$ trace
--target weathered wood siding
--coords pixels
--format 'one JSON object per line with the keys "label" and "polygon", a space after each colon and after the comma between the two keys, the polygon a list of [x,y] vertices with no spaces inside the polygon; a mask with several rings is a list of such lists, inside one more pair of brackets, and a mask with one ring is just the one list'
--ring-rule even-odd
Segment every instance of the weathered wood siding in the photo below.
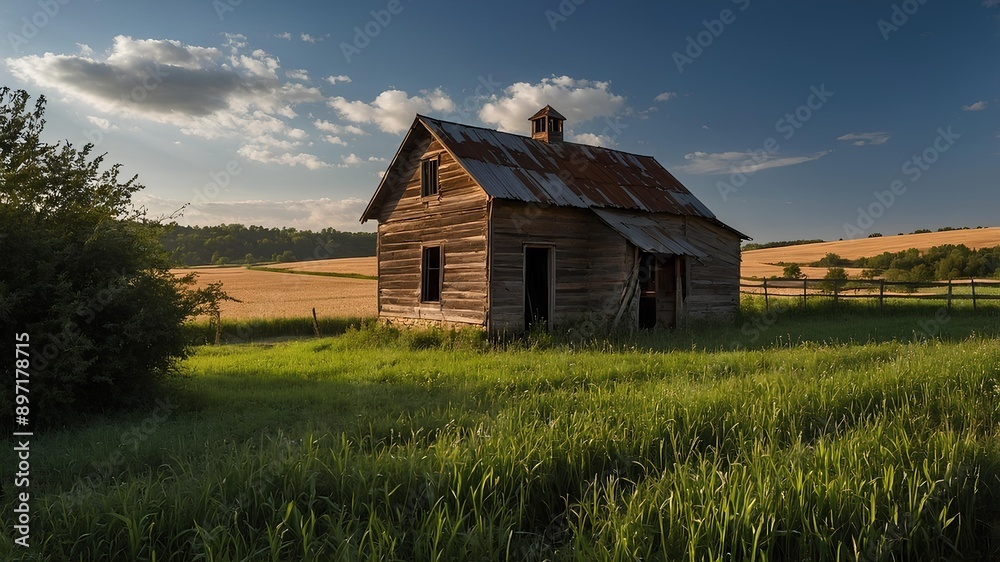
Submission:
{"label": "weathered wood siding", "polygon": [[[410,153],[402,156],[401,174],[403,179],[383,204],[379,218],[378,237],[378,294],[380,318],[416,319],[484,325],[486,321],[487,289],[487,195],[436,140],[432,140],[429,135],[414,144]],[[439,303],[420,303],[422,247],[442,246],[442,291]],[[422,158],[440,156],[438,197],[421,198],[420,163]]]}
{"label": "weathered wood siding", "polygon": [[[733,316],[738,310],[739,303],[740,239],[736,233],[698,217],[689,217],[660,213],[651,216],[674,237],[684,240],[708,256],[704,258],[685,257],[679,261],[687,279],[687,296],[683,297],[683,288],[678,286],[676,304],[678,325],[690,319]],[[670,307],[666,302],[660,312],[665,314]]]}
{"label": "weathered wood siding", "polygon": [[596,316],[605,319],[617,311],[632,257],[626,254],[626,241],[602,222],[595,214],[587,209],[543,206],[513,201],[494,200],[493,205],[491,235],[491,267],[490,330],[495,331],[521,331],[524,327],[524,245],[551,246],[555,266],[553,311],[552,324],[566,325]]}
{"label": "weathered wood siding", "polygon": [[689,258],[690,268],[689,293],[684,307],[685,315],[687,319],[730,317],[739,311],[740,241],[738,234],[700,218],[688,217],[686,221],[686,240],[709,256],[700,260]]}
{"label": "weathered wood siding", "polygon": [[[518,331],[524,328],[524,300],[523,265],[525,245],[552,246],[555,263],[555,285],[552,320],[554,325],[566,325],[585,319],[600,323],[612,321],[624,305],[623,325],[637,325],[638,300],[634,285],[637,279],[632,273],[637,255],[636,248],[587,209],[541,206],[511,201],[496,200],[493,205],[490,239],[491,262],[490,327],[493,331]],[[740,239],[735,233],[698,218],[656,213],[655,218],[674,236],[684,239],[709,256],[700,260],[688,257],[677,261],[685,270],[688,290],[686,298],[682,298],[678,271],[674,271],[671,279],[663,279],[663,293],[670,293],[671,300],[658,299],[658,320],[663,324],[676,313],[678,325],[692,318],[731,316],[738,310],[739,292]]]}

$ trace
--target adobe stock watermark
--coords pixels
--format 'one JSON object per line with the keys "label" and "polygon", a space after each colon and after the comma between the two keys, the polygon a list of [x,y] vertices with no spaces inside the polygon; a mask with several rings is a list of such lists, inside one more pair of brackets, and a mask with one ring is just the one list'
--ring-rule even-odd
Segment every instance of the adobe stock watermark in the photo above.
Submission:
{"label": "adobe stock watermark", "polygon": [[192,205],[198,205],[205,204],[219,196],[222,190],[228,187],[231,183],[233,179],[241,174],[243,170],[239,163],[235,160],[229,160],[222,170],[208,172],[209,177],[212,181],[208,182],[200,189],[195,189],[192,201]]}
{"label": "adobe stock watermark", "polygon": [[64,499],[69,506],[77,506],[85,502],[99,489],[117,476],[126,460],[124,449],[129,449],[133,454],[137,453],[141,444],[155,434],[178,407],[171,402],[157,399],[155,408],[139,423],[132,426],[124,432],[117,448],[103,461],[92,463],[93,471],[90,475],[83,476],[71,490],[65,494]]}
{"label": "adobe stock watermark", "polygon": [[7,38],[13,52],[18,54],[22,46],[26,45],[34,38],[60,13],[61,7],[69,4],[73,0],[39,0],[35,3],[38,9],[29,16],[25,16],[20,19],[19,33],[9,32]]}
{"label": "adobe stock watermark", "polygon": [[556,31],[558,25],[566,22],[570,16],[576,13],[577,8],[586,2],[586,0],[561,0],[555,8],[546,10],[544,15],[552,30]]}
{"label": "adobe stock watermark", "polygon": [[890,34],[897,32],[910,21],[910,20],[928,0],[905,0],[899,4],[893,4],[890,15],[888,19],[878,19],[877,26],[885,41],[890,40]]}
{"label": "adobe stock watermark", "polygon": [[[686,44],[683,51],[673,51],[672,58],[679,73],[684,73],[684,67],[691,64],[703,54],[724,32],[727,26],[733,24],[736,20],[738,14],[731,9],[727,8],[720,11],[718,19],[706,20],[701,21],[705,29],[692,36],[690,34],[686,39]],[[740,12],[746,11],[751,4],[751,0],[731,0],[737,7]]]}
{"label": "adobe stock watermark", "polygon": [[[888,190],[877,190],[873,192],[874,201],[866,207],[858,207],[858,218],[852,223],[844,223],[843,228],[846,239],[864,237],[874,225],[877,219],[881,218],[907,191],[908,187],[903,180],[897,178],[890,183]],[[952,126],[938,128],[936,137],[929,147],[905,161],[901,167],[901,172],[909,178],[910,183],[916,183],[930,167],[938,161],[942,154],[949,150],[962,136],[952,131]]]}
{"label": "adobe stock watermark", "polygon": [[915,330],[913,333],[915,340],[930,340],[938,338],[942,335],[942,327],[949,322],[951,318],[946,307],[939,307],[936,311],[932,319],[919,321],[918,324],[919,330]]}
{"label": "adobe stock watermark", "polygon": [[[786,141],[791,140],[798,131],[834,96],[834,92],[827,90],[825,83],[818,86],[811,86],[809,95],[804,103],[791,112],[787,113],[776,121],[774,126],[775,132],[780,134],[782,139]],[[746,184],[748,180],[759,168],[763,164],[781,149],[781,145],[776,137],[768,137],[763,143],[761,149],[749,151],[750,157],[731,173],[727,181],[717,181],[716,186],[723,202],[727,201],[730,196],[736,193]]]}
{"label": "adobe stock watermark", "polygon": [[793,308],[792,299],[777,299],[773,305],[759,314],[743,322],[740,327],[740,338],[732,340],[728,345],[729,351],[737,351],[758,343],[762,337],[776,325],[780,316]]}
{"label": "adobe stock watermark", "polygon": [[495,93],[501,89],[502,84],[494,81],[491,74],[484,76],[480,75],[478,78],[478,83],[472,94],[466,96],[458,106],[456,112],[463,122],[469,120],[477,115],[481,100]]}
{"label": "adobe stock watermark", "polygon": [[164,79],[170,75],[159,63],[154,62],[145,67],[143,76],[139,84],[130,89],[126,94],[122,94],[120,99],[124,104],[133,103],[143,103],[147,98],[149,93],[157,89],[159,85],[163,83]]}
{"label": "adobe stock watermark", "polygon": [[226,14],[232,12],[243,3],[244,0],[212,0],[212,6],[220,22],[224,21]]}
{"label": "adobe stock watermark", "polygon": [[389,0],[384,9],[370,11],[371,18],[366,23],[353,27],[354,35],[352,42],[341,42],[339,46],[346,62],[350,64],[354,56],[361,54],[363,50],[389,26],[395,16],[399,15],[405,9],[401,0]]}

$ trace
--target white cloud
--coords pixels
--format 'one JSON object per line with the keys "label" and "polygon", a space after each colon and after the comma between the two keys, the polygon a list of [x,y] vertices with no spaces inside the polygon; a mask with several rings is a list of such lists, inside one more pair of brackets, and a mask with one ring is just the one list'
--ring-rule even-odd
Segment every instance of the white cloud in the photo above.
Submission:
{"label": "white cloud", "polygon": [[115,125],[108,120],[100,117],[94,116],[87,116],[86,120],[95,125],[103,131],[114,131],[120,128],[116,125]]}
{"label": "white cloud", "polygon": [[386,163],[388,159],[381,157],[371,156],[366,160],[369,162],[375,162]]}
{"label": "white cloud", "polygon": [[696,152],[687,154],[684,158],[688,162],[680,168],[690,174],[699,175],[704,174],[751,173],[765,169],[791,166],[819,159],[832,152],[828,150],[804,156],[777,157],[764,151],[756,152],[734,152],[714,153]]}
{"label": "white cloud", "polygon": [[479,112],[480,119],[485,123],[497,125],[500,130],[508,132],[524,133],[528,132],[528,118],[546,105],[550,105],[567,118],[567,125],[573,126],[601,117],[609,117],[617,114],[625,108],[625,98],[610,91],[610,82],[579,80],[564,76],[557,77],[553,76],[534,84],[519,82],[505,88],[501,95],[492,95]]}
{"label": "white cloud", "polygon": [[363,160],[354,154],[352,153],[348,155],[341,158],[344,165],[348,166],[352,166],[362,164]]}
{"label": "white cloud", "polygon": [[75,43],[79,50],[80,56],[90,56],[94,54],[93,50],[88,44],[82,43]]}
{"label": "white cloud", "polygon": [[351,83],[352,79],[346,75],[337,75],[335,76],[331,75],[326,78],[326,81],[333,85],[341,82],[346,83]]}
{"label": "white cloud", "polygon": [[390,133],[400,133],[407,130],[417,113],[451,113],[455,111],[455,103],[439,88],[421,91],[417,96],[409,97],[405,91],[397,90],[388,90],[381,93],[370,103],[359,101],[349,101],[340,96],[329,99],[329,105],[337,111],[343,119],[356,123],[375,123],[382,131]]}
{"label": "white cloud", "polygon": [[258,144],[249,144],[242,147],[236,152],[249,160],[269,164],[277,164],[289,166],[303,166],[311,170],[328,168],[332,166],[312,154],[304,153],[280,152],[286,148],[292,148],[280,141],[276,141],[272,146],[278,149],[277,153],[269,147]]}
{"label": "white cloud", "polygon": [[291,69],[284,72],[286,78],[293,80],[309,81],[308,72],[304,69]]}
{"label": "white cloud", "polygon": [[881,145],[888,141],[891,137],[891,134],[887,132],[869,132],[865,133],[851,133],[843,135],[837,138],[837,140],[844,141],[850,141],[854,146],[877,145]]}
{"label": "white cloud", "polygon": [[347,133],[354,135],[363,135],[367,134],[364,130],[354,125],[348,125],[344,126],[321,120],[316,120],[313,125],[320,131],[332,133],[336,135]]}
{"label": "white cloud", "polygon": [[307,33],[300,33],[300,39],[304,42],[308,43],[313,44],[324,41],[325,38],[321,36],[314,36]]}
{"label": "white cloud", "polygon": [[286,120],[296,117],[295,106],[302,103],[322,101],[324,97],[317,88],[280,81],[275,72],[281,67],[278,59],[259,49],[246,53],[248,43],[243,35],[226,34],[227,55],[221,48],[187,45],[174,40],[136,39],[125,36],[116,37],[110,53],[104,58],[75,55],[43,54],[4,59],[6,66],[19,78],[76,100],[105,113],[175,126],[185,134],[209,139],[230,138],[244,142],[244,152],[255,155],[257,160],[316,168],[322,165],[312,155],[284,154],[266,156],[260,147],[276,140],[295,142],[309,135],[289,125]]}
{"label": "white cloud", "polygon": [[325,141],[331,144],[342,146],[347,146],[349,145],[338,136],[329,135],[325,135],[321,138]]}
{"label": "white cloud", "polygon": [[[989,103],[985,101],[977,101],[975,103],[961,107],[963,111],[981,111],[986,109]],[[1000,0],[996,1],[1000,2]]]}
{"label": "white cloud", "polygon": [[613,138],[608,135],[601,135],[590,133],[575,133],[572,131],[567,129],[566,139],[572,142],[594,146],[605,147],[615,146],[616,144]]}
{"label": "white cloud", "polygon": [[655,97],[653,101],[660,102],[666,102],[679,96],[676,92],[668,91],[660,94]]}
{"label": "white cloud", "polygon": [[[239,223],[246,225],[258,225],[266,227],[290,227],[301,229],[319,230],[331,227],[339,230],[354,231],[370,229],[359,225],[358,221],[368,202],[360,198],[333,199],[321,198],[300,200],[265,200],[211,201],[189,206],[184,211],[178,222],[187,225],[207,225]],[[135,196],[136,203],[147,208],[151,216],[168,215],[181,207],[186,201],[166,199],[142,193]]]}
{"label": "white cloud", "polygon": [[291,40],[292,37],[290,32],[283,32],[285,33],[278,34],[274,36],[274,37],[286,40]]}

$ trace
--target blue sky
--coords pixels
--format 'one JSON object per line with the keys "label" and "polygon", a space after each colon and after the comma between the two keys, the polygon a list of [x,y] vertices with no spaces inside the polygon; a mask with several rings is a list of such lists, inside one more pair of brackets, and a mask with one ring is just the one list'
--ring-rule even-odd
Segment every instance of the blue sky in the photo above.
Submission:
{"label": "blue sky", "polygon": [[373,230],[356,222],[416,113],[524,134],[529,116],[548,102],[567,116],[568,139],[654,156],[727,223],[761,241],[798,238],[834,239],[946,226],[1000,226],[997,177],[1000,148],[1000,0],[846,1],[839,2],[738,0],[638,3],[580,0],[481,2],[390,0],[327,3],[248,0],[14,0],[0,5],[0,83],[48,97],[48,138],[94,144],[147,186],[136,199],[157,216],[191,203],[178,222],[193,224],[241,223],[316,229]]}

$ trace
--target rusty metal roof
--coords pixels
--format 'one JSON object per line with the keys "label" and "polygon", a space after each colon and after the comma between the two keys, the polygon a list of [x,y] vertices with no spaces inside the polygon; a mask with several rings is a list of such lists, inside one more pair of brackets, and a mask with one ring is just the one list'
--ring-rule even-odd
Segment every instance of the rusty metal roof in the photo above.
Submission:
{"label": "rusty metal roof", "polygon": [[633,209],[651,212],[664,212],[715,219],[715,215],[671,174],[653,158],[610,149],[566,142],[552,144],[518,135],[418,116],[418,120],[431,131],[491,197],[562,206]]}
{"label": "rusty metal roof", "polygon": [[[461,165],[491,197],[535,203],[584,208],[612,208],[702,217],[747,239],[745,235],[718,220],[712,212],[671,174],[653,158],[611,149],[567,142],[549,143],[519,135],[445,121],[418,115],[406,138],[421,124],[436,137]],[[368,219],[390,174],[387,174],[361,219]]]}
{"label": "rusty metal roof", "polygon": [[647,252],[662,254],[685,255],[701,258],[706,258],[706,254],[684,240],[670,234],[665,225],[647,215],[633,212],[607,209],[592,209],[605,223],[639,248]]}

